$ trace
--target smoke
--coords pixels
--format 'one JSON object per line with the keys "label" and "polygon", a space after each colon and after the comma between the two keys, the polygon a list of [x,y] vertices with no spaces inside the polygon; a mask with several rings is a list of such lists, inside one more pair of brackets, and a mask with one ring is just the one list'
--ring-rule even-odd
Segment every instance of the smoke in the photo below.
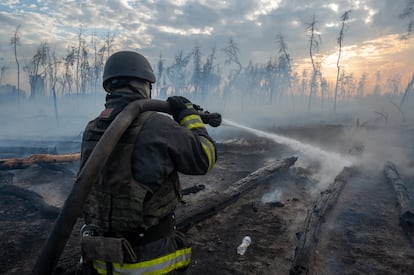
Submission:
{"label": "smoke", "polygon": [[[385,99],[370,101],[371,105],[359,103],[355,101],[341,102],[340,106],[341,111],[336,114],[310,112],[306,113],[305,100],[301,105],[300,97],[293,98],[281,97],[276,105],[269,104],[265,105],[258,99],[254,101],[235,95],[229,95],[227,99],[217,94],[199,101],[195,98],[194,103],[199,104],[206,110],[213,112],[222,112],[223,117],[243,122],[243,126],[229,120],[224,120],[224,124],[242,129],[287,146],[300,155],[296,165],[302,166],[312,170],[316,181],[323,187],[332,182],[335,176],[346,166],[359,165],[367,169],[380,169],[388,159],[405,168],[407,173],[411,173],[413,164],[411,156],[413,152],[411,142],[399,127],[401,123],[401,115],[395,106]],[[21,100],[20,104],[6,100],[0,101],[0,114],[2,118],[2,126],[0,132],[0,139],[27,140],[33,140],[43,138],[79,137],[88,121],[97,116],[104,106],[105,94],[100,92],[95,94],[63,96],[57,98],[57,114],[55,113],[53,97],[45,97],[34,100]],[[292,128],[307,125],[322,125],[330,123],[343,126],[345,130],[336,141],[331,143],[323,138],[308,140],[306,136],[295,139],[254,129],[255,128],[272,128],[288,126]],[[208,127],[208,131],[215,139],[219,139],[224,132],[233,134],[227,138],[236,137],[235,131],[223,131],[223,127],[214,128]],[[405,115],[407,119],[403,126],[409,126],[411,120],[406,108]],[[382,130],[373,129],[372,125],[380,126]],[[353,156],[347,155],[348,151],[354,149],[358,152],[350,152]],[[357,118],[361,127],[354,127]],[[253,129],[244,125],[255,125]],[[379,110],[378,114],[372,111]]]}
{"label": "smoke", "polygon": [[414,151],[412,143],[412,134],[408,131],[401,128],[391,127],[376,129],[370,129],[359,127],[355,127],[345,134],[345,137],[361,148],[362,151],[357,160],[357,165],[362,168],[370,172],[377,172],[383,169],[384,165],[387,161],[391,161],[395,163],[402,172],[410,176],[414,175],[413,166],[414,166],[413,157]]}
{"label": "smoke", "polygon": [[83,130],[87,122],[97,116],[104,107],[105,94],[97,95],[73,96],[62,97],[57,99],[57,112],[55,112],[54,103],[52,97],[45,97],[40,99],[26,100],[21,100],[19,104],[15,102],[10,102],[6,99],[0,103],[0,114],[2,118],[2,126],[0,132],[0,139],[35,139],[39,137],[59,137],[78,136]]}
{"label": "smoke", "polygon": [[282,200],[283,192],[281,190],[277,189],[275,189],[275,190],[269,193],[264,194],[261,200],[264,203],[278,202],[282,202]]}

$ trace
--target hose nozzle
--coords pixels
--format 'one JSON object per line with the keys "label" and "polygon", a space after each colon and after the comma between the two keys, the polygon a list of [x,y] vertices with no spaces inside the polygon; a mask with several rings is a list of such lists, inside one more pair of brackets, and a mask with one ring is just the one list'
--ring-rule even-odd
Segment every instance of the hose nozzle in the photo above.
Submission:
{"label": "hose nozzle", "polygon": [[213,127],[217,127],[221,125],[222,119],[221,114],[219,113],[211,113],[207,111],[204,111],[199,105],[193,104],[194,109],[198,112],[203,122],[204,123],[209,125]]}

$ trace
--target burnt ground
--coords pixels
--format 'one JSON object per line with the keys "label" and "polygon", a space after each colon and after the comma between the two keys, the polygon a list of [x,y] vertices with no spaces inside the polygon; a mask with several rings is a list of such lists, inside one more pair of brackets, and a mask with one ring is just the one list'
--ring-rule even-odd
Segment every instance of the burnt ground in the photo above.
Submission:
{"label": "burnt ground", "polygon": [[[206,176],[181,176],[183,188],[203,184],[205,189],[195,194],[186,195],[184,199],[188,204],[195,203],[202,196],[218,194],[232,183],[246,176],[276,159],[298,155],[298,162],[288,170],[274,175],[219,213],[195,225],[185,234],[193,240],[193,259],[188,274],[288,274],[293,262],[299,237],[304,228],[305,217],[312,209],[312,204],[329,185],[321,182],[321,170],[317,160],[309,161],[312,157],[269,139],[258,137],[252,134],[224,127],[224,131],[215,133],[218,144],[218,160],[214,169]],[[395,163],[412,199],[414,195],[414,166],[413,131],[397,129],[385,129],[380,136],[378,129],[358,129],[335,125],[314,125],[305,127],[285,128],[275,128],[270,130],[346,155],[351,155],[359,161],[355,166],[357,172],[349,178],[328,216],[323,219],[318,238],[318,244],[312,253],[315,264],[309,267],[309,274],[414,274],[414,243],[399,224],[399,210],[395,193],[392,186],[385,180],[382,171],[385,161],[392,159]],[[35,165],[23,170],[1,171],[0,192],[0,274],[29,274],[53,224],[56,208],[47,208],[48,204],[60,208],[74,181],[78,162],[64,164]],[[79,228],[82,223],[80,218],[58,264],[55,274],[73,274],[79,257]],[[235,252],[244,235],[249,235],[253,242],[242,257]],[[329,175],[327,182],[333,182],[335,175]],[[43,197],[39,200],[33,200],[37,193]]]}

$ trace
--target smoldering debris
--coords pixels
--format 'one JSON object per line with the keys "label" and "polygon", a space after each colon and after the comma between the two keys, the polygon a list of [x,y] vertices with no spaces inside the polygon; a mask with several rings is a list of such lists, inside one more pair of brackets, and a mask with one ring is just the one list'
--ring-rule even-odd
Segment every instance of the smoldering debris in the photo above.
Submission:
{"label": "smoldering debris", "polygon": [[264,194],[261,199],[261,202],[271,206],[278,207],[282,207],[284,206],[283,199],[283,193],[281,190],[277,189],[276,189],[272,191],[272,192]]}

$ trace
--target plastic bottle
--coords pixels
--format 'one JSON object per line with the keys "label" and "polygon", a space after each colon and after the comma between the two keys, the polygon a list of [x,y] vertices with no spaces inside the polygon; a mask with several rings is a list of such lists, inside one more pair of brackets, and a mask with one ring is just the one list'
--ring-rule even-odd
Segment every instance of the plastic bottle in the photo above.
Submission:
{"label": "plastic bottle", "polygon": [[238,246],[237,251],[238,254],[240,255],[244,255],[248,246],[251,244],[251,240],[250,236],[245,236],[242,241],[242,243]]}

